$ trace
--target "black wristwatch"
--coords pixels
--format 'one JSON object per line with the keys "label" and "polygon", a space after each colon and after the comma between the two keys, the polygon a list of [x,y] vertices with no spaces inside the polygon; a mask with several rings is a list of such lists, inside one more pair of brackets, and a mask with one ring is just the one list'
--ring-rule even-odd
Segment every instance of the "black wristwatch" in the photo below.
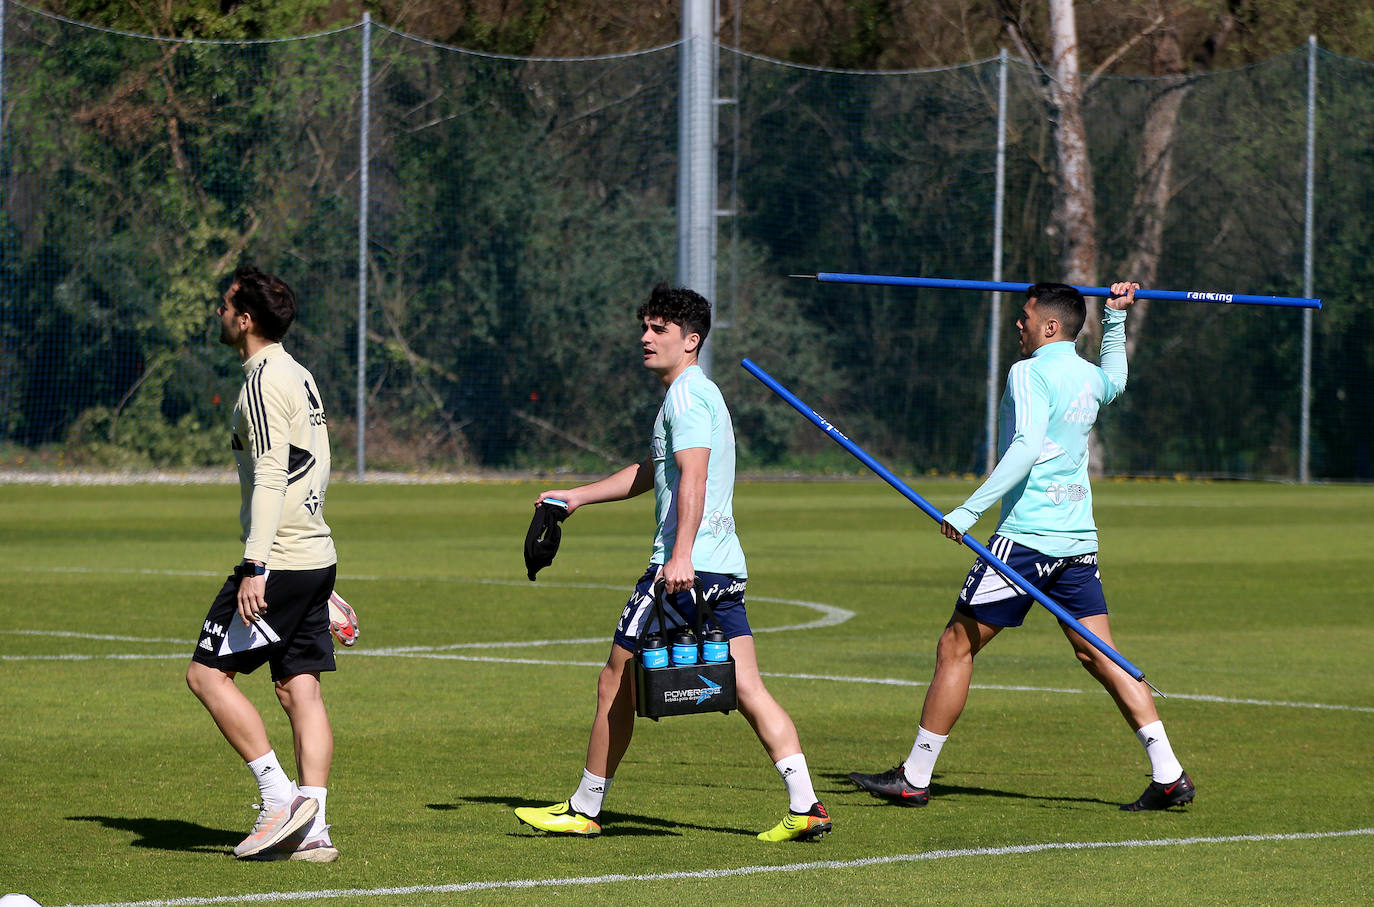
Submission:
{"label": "black wristwatch", "polygon": [[265,564],[259,564],[250,560],[245,560],[234,569],[240,578],[265,575],[267,571]]}

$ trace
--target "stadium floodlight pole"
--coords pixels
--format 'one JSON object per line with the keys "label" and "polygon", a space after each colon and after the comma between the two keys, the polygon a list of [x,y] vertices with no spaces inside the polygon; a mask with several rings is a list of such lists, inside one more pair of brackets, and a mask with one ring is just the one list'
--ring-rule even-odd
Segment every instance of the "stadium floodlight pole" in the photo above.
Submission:
{"label": "stadium floodlight pole", "polygon": [[[1006,292],[1023,293],[1033,284],[1012,282],[921,277],[908,277],[828,272],[821,272],[816,274],[793,274],[789,277],[817,280],[824,283],[837,283],[970,290],[985,292]],[[1211,292],[1141,289],[1134,292],[1137,299],[1202,302],[1315,309],[1322,308],[1321,298],[1272,296]],[[1112,295],[1108,287],[1076,286],[1084,296],[1108,298]]]}
{"label": "stadium floodlight pole", "polygon": [[[875,459],[753,362],[746,357],[740,364],[755,377],[905,497],[938,523],[943,523],[944,515]],[[1146,679],[1142,671],[1065,611],[1062,607],[1036,588],[966,532],[960,541],[995,569],[1009,582],[1030,594],[1033,598],[1134,679],[1145,684],[1166,699],[1165,694]]]}

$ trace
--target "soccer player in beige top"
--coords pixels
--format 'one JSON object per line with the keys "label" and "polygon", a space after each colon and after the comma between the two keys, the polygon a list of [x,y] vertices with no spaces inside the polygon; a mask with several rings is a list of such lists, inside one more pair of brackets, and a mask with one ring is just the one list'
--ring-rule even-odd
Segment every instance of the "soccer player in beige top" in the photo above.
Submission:
{"label": "soccer player in beige top", "polygon": [[[187,673],[187,684],[206,707],[229,743],[246,762],[260,788],[261,812],[251,833],[233,851],[239,859],[288,859],[327,862],[338,858],[325,821],[326,793],[334,740],[321,693],[320,673],[336,669],[327,608],[336,573],[335,549],[323,512],[331,462],[325,415],[317,385],[310,373],[285,351],[280,342],[296,315],[294,292],[278,278],[250,268],[239,269],[217,310],[221,342],[237,350],[246,378],[233,412],[231,444],[240,478],[243,560],[226,580],[207,615]],[[235,683],[237,673],[249,673],[267,662],[277,695],[292,725],[299,787],[286,775],[269,743],[262,716]]]}

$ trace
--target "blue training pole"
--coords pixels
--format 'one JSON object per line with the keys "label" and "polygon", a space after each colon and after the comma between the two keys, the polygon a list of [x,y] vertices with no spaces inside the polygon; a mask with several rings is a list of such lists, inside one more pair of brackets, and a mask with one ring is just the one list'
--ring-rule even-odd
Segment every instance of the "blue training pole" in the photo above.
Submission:
{"label": "blue training pole", "polygon": [[[828,272],[823,272],[813,275],[789,275],[794,277],[813,278],[820,282],[972,290],[976,291],[1024,293],[1031,284],[1014,282],[872,275]],[[1204,302],[1319,309],[1323,306],[1320,298],[1250,295],[1226,293],[1140,289],[1135,294],[1137,299]],[[1085,296],[1107,298],[1111,296],[1109,287],[1077,286],[1078,290]]]}
{"label": "blue training pole", "polygon": [[[889,470],[750,360],[746,358],[740,362],[745,369],[905,497],[938,523],[943,523],[944,515]],[[1022,589],[1136,680],[1145,683],[1162,696],[1165,695],[1146,680],[1143,671],[1098,637],[1065,611],[1062,607],[1036,588],[993,554],[967,532],[960,541],[976,553],[1010,582]]]}

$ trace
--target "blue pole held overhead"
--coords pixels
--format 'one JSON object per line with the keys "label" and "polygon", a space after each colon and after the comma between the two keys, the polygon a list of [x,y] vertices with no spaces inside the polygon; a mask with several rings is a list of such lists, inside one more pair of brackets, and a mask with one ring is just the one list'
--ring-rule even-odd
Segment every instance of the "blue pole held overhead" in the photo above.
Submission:
{"label": "blue pole held overhead", "polygon": [[[813,279],[819,282],[970,290],[989,292],[1005,292],[1024,293],[1032,283],[919,277],[908,277],[828,272],[788,276]],[[1141,289],[1135,292],[1136,299],[1202,302],[1316,309],[1322,308],[1321,298],[1252,295],[1217,292],[1184,291]],[[1076,286],[1084,296],[1108,298],[1112,295],[1108,287]]]}
{"label": "blue pole held overhead", "polygon": [[[740,362],[745,369],[901,494],[938,523],[943,523],[944,515],[862,448],[846,436],[748,358]],[[1136,680],[1145,683],[1162,696],[1165,695],[1146,680],[1143,671],[1132,663],[1070,615],[1060,606],[993,554],[967,532],[960,541],[989,564],[1009,582],[1028,593],[1038,602]]]}

